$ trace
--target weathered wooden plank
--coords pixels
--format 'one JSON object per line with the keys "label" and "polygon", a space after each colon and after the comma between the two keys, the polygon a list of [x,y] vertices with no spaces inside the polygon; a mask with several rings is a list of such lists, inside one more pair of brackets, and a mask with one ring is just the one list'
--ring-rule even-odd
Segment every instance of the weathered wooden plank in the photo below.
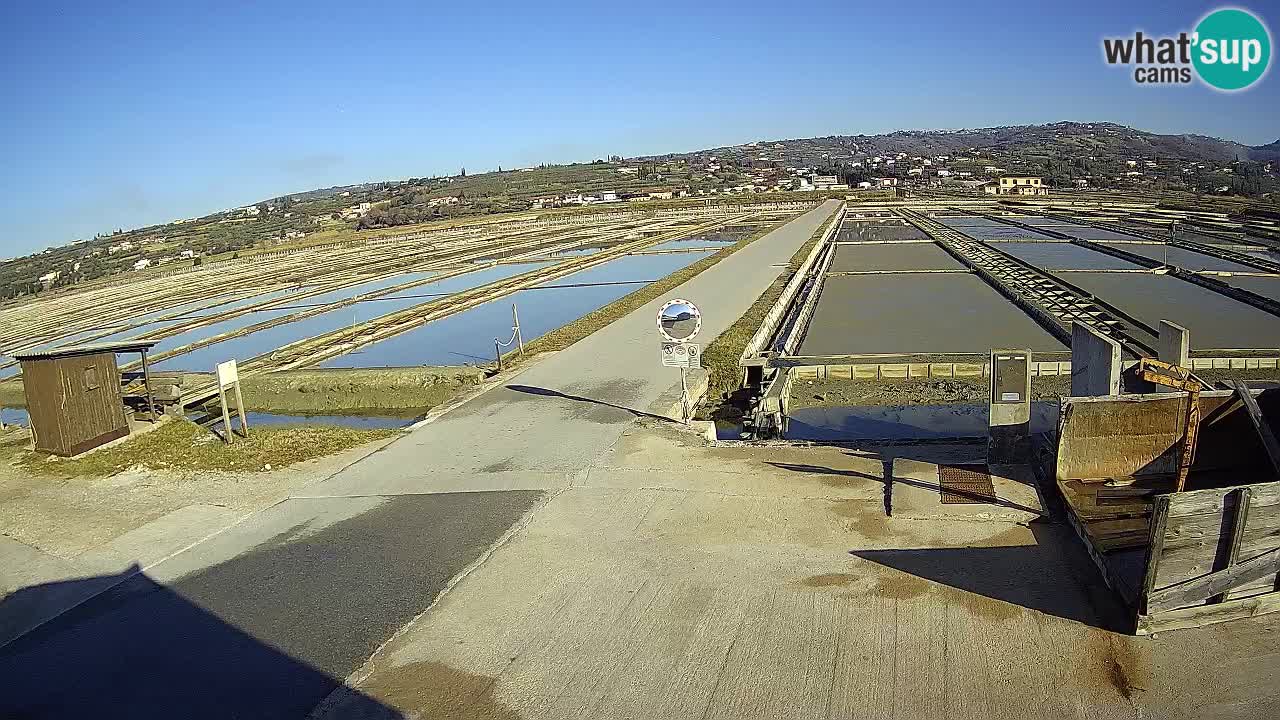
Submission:
{"label": "weathered wooden plank", "polygon": [[[1170,518],[1166,530],[1157,586],[1163,588],[1222,568],[1220,561],[1228,555],[1234,531],[1230,518],[1237,500],[1233,495],[1218,514],[1200,514],[1188,517]],[[1238,557],[1251,557],[1280,548],[1280,509],[1275,506],[1260,507],[1252,492],[1248,517],[1241,534]]]}
{"label": "weathered wooden plank", "polygon": [[1247,386],[1243,381],[1236,380],[1231,383],[1242,402],[1247,414],[1259,437],[1270,462],[1276,474],[1280,476],[1280,446],[1269,425],[1263,417],[1260,407]]}
{"label": "weathered wooden plank", "polygon": [[1199,577],[1172,586],[1154,590],[1148,595],[1146,606],[1149,612],[1156,612],[1183,607],[1197,603],[1238,586],[1280,572],[1280,548],[1249,559],[1223,570]]}
{"label": "weathered wooden plank", "polygon": [[1150,597],[1155,588],[1157,574],[1163,551],[1166,525],[1169,514],[1170,496],[1163,495],[1155,498],[1150,528],[1148,548],[1144,565],[1146,569],[1140,595],[1140,606],[1145,614],[1150,612],[1149,606]]}
{"label": "weathered wooden plank", "polygon": [[[1223,559],[1221,568],[1215,566],[1215,570],[1233,566],[1238,562],[1248,517],[1252,490],[1246,487],[1238,490],[1236,500],[1231,515],[1231,535],[1225,558]],[[1223,593],[1210,598],[1210,603],[1219,603],[1227,599],[1227,594]]]}
{"label": "weathered wooden plank", "polygon": [[1072,480],[1058,483],[1065,500],[1075,514],[1084,521],[1091,522],[1099,520],[1144,517],[1150,516],[1152,500],[1148,498],[1134,498],[1131,502],[1125,503],[1115,502],[1100,506],[1097,499],[1098,484]]}
{"label": "weathered wooden plank", "polygon": [[1246,618],[1274,612],[1280,609],[1280,593],[1274,592],[1246,598],[1234,599],[1218,604],[1203,605],[1151,614],[1140,615],[1137,622],[1137,634],[1144,635],[1172,630],[1200,627],[1220,622]]}
{"label": "weathered wooden plank", "polygon": [[1268,576],[1261,579],[1244,584],[1236,587],[1226,594],[1226,601],[1253,596],[1261,594],[1273,592],[1274,590],[1273,584],[1274,580],[1273,576]]}
{"label": "weathered wooden plank", "polygon": [[1145,529],[1124,533],[1113,534],[1095,538],[1093,541],[1098,550],[1104,553],[1109,553],[1120,550],[1141,548],[1145,548],[1149,541],[1148,531]]}
{"label": "weathered wooden plank", "polygon": [[[1160,572],[1157,582],[1157,587],[1165,587],[1210,573],[1214,570],[1216,557],[1223,552],[1229,541],[1229,536],[1225,535],[1216,542],[1208,542],[1192,547],[1185,547],[1172,550],[1165,548],[1160,561]],[[1273,534],[1254,542],[1249,539],[1249,529],[1246,525],[1245,540],[1242,544],[1241,557],[1249,557],[1280,549],[1280,536]]]}
{"label": "weathered wooden plank", "polygon": [[1225,506],[1225,497],[1237,488],[1248,487],[1252,489],[1252,505],[1253,509],[1280,504],[1280,482],[1248,483],[1230,487],[1188,491],[1172,496],[1171,513],[1180,517],[1206,513],[1220,513]]}

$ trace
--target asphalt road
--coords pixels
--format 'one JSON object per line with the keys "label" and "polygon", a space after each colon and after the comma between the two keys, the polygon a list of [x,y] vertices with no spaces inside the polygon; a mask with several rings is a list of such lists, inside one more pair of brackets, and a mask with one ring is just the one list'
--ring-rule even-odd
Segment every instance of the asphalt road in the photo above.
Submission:
{"label": "asphalt road", "polygon": [[[585,476],[641,414],[677,381],[676,371],[659,366],[655,318],[660,303],[653,302],[521,374],[515,382],[489,392],[296,497],[264,511],[158,565],[0,649],[0,717],[49,718],[92,714],[97,717],[300,718],[334,689],[388,638],[429,607],[455,575],[483,556],[547,491],[566,486]],[[839,203],[832,201],[772,232],[672,292],[700,304],[704,317],[702,343],[714,338],[745,311]],[[363,716],[397,716],[370,699],[361,699]],[[36,586],[17,593],[56,593],[57,588]],[[101,577],[66,582],[102,582]]]}
{"label": "asphalt road", "polygon": [[[346,520],[295,524],[245,553],[166,583],[151,573],[137,575],[0,650],[0,718],[58,718],[90,715],[101,718],[300,718],[341,684],[342,680],[395,631],[425,610],[451,579],[477,559],[543,494],[528,492],[457,493],[380,498],[368,511]],[[323,514],[326,499],[289,502]],[[264,524],[287,513],[279,506],[264,513]],[[377,715],[377,703],[369,699],[364,711]],[[19,592],[42,592],[40,587]]]}

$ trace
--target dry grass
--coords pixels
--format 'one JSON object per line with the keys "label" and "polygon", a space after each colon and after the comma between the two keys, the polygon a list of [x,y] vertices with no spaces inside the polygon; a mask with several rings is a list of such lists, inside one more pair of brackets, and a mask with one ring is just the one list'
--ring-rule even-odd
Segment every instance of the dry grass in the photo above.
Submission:
{"label": "dry grass", "polygon": [[396,430],[331,427],[284,427],[250,428],[249,438],[236,437],[233,445],[227,445],[208,431],[186,420],[172,420],[150,432],[138,435],[121,444],[96,451],[75,459],[54,458],[27,451],[19,452],[15,460],[22,468],[44,474],[66,476],[108,476],[132,467],[143,467],[155,470],[259,471],[284,467],[299,462],[326,456],[360,445],[396,435]]}

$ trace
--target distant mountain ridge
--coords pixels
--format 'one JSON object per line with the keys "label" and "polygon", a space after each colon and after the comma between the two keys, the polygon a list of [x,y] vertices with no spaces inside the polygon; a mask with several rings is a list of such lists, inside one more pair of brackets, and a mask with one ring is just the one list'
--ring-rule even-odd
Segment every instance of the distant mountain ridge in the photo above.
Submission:
{"label": "distant mountain ridge", "polygon": [[640,159],[676,159],[710,155],[730,157],[749,157],[754,154],[810,166],[830,159],[905,153],[930,157],[974,150],[985,151],[1130,158],[1175,159],[1197,162],[1265,161],[1280,158],[1280,140],[1269,145],[1251,146],[1224,139],[1195,134],[1157,134],[1110,122],[1089,123],[1065,121],[1039,125],[1024,125],[952,130],[902,130],[876,135],[836,135],[821,137],[764,141],[697,151],[647,156]]}

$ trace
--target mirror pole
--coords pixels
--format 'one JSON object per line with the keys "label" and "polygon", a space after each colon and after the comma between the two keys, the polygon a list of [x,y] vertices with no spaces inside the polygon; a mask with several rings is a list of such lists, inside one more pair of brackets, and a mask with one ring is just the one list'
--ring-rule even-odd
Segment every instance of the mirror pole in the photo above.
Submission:
{"label": "mirror pole", "polygon": [[688,425],[690,420],[690,413],[688,392],[686,380],[686,368],[680,367],[681,388],[682,392],[681,398],[682,420],[684,424]]}

